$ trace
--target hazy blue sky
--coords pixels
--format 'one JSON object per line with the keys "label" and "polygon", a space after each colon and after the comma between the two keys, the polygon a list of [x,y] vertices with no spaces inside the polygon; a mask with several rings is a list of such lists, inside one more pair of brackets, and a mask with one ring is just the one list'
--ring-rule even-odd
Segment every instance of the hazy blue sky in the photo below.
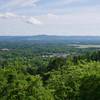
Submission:
{"label": "hazy blue sky", "polygon": [[0,35],[36,35],[40,34],[59,35],[100,35],[100,0],[0,0]]}

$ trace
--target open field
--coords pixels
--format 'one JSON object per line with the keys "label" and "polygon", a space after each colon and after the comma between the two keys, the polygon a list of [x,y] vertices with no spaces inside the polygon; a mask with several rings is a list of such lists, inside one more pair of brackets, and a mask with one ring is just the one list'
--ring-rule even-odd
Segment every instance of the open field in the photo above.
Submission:
{"label": "open field", "polygon": [[73,45],[74,47],[79,48],[100,48],[100,45],[79,45],[75,44],[77,45]]}

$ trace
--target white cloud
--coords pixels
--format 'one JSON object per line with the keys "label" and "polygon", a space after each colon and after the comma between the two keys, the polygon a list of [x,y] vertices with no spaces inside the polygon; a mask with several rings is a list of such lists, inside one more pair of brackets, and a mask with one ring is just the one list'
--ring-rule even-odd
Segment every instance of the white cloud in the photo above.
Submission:
{"label": "white cloud", "polygon": [[[22,0],[22,1],[21,4],[22,2],[21,6],[23,7],[30,6],[36,6],[36,3],[40,0]],[[20,1],[21,1],[21,0],[20,0]]]}
{"label": "white cloud", "polygon": [[54,7],[58,8],[62,7],[66,5],[67,6],[72,4],[77,3],[83,2],[83,0],[55,0],[50,4],[48,5],[52,7],[56,8]]}
{"label": "white cloud", "polygon": [[43,23],[41,22],[35,18],[33,17],[31,17],[27,19],[26,22],[30,24],[39,24],[39,25]]}
{"label": "white cloud", "polygon": [[23,21],[29,24],[33,24],[38,25],[42,24],[42,22],[35,18],[31,16],[25,16],[15,15],[17,14],[6,12],[8,13],[0,13],[0,18],[3,19],[10,19],[8,20],[14,19],[18,19]]}
{"label": "white cloud", "polygon": [[0,9],[7,9],[5,8],[10,9],[16,8],[19,7],[17,8],[24,7],[28,7],[32,6],[32,7],[36,6],[36,3],[40,0],[8,0],[8,2],[3,3],[5,4],[0,5]]}
{"label": "white cloud", "polygon": [[82,0],[59,0],[66,4],[72,4],[70,3],[80,2]]}
{"label": "white cloud", "polygon": [[100,14],[97,12],[80,12],[78,13],[72,13],[60,15],[57,15],[49,13],[49,14],[36,17],[38,18],[38,19],[43,21],[44,24],[57,24],[55,25],[61,24],[65,25],[66,24],[78,25],[83,24],[89,25],[93,24],[91,25],[100,24]]}
{"label": "white cloud", "polygon": [[8,13],[0,13],[0,18],[6,18],[4,19],[9,18],[14,18],[18,17],[16,14],[7,12]]}

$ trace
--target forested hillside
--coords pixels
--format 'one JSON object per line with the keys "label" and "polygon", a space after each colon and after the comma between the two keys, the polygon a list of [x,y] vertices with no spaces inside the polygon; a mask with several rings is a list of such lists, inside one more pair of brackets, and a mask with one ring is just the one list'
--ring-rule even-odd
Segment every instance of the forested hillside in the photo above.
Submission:
{"label": "forested hillside", "polygon": [[24,55],[22,56],[12,52],[12,53],[8,51],[1,51],[0,56],[0,100],[100,100],[100,51],[92,52],[90,53],[88,52],[84,54],[80,55],[70,55],[65,58],[61,57],[44,58],[40,56],[28,55]]}
{"label": "forested hillside", "polygon": [[13,42],[9,41],[7,42],[1,41],[0,44],[0,100],[100,100],[100,49],[98,48],[78,48],[71,46],[67,45],[64,43],[58,44],[60,43],[46,43],[48,44],[38,42],[38,43],[24,41],[24,43],[22,39],[21,41],[17,41]]}

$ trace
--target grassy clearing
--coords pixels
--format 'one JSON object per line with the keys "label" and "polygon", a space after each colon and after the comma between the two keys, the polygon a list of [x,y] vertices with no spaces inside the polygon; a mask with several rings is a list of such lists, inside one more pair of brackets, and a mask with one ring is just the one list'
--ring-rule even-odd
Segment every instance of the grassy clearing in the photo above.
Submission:
{"label": "grassy clearing", "polygon": [[100,45],[78,45],[77,44],[73,45],[75,48],[100,48]]}

